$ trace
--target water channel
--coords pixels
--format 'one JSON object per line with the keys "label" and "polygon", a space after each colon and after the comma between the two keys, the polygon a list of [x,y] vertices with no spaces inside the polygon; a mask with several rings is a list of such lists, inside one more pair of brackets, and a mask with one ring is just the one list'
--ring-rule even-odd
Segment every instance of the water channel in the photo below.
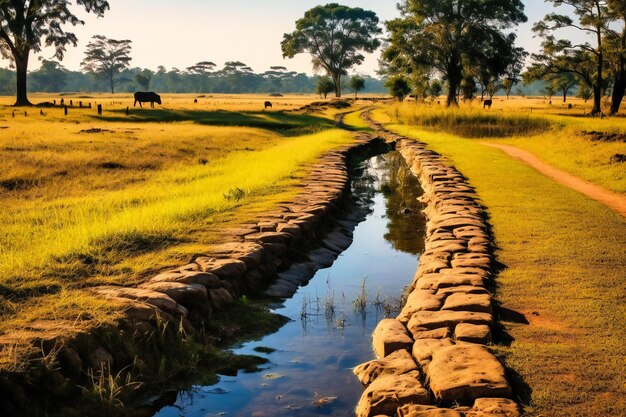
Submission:
{"label": "water channel", "polygon": [[156,417],[248,417],[353,416],[355,406],[364,389],[350,369],[372,358],[371,334],[378,321],[388,315],[397,314],[404,287],[409,284],[417,268],[424,243],[424,221],[417,198],[421,193],[417,179],[411,175],[402,158],[395,151],[364,161],[352,186],[353,196],[368,213],[364,221],[356,226],[353,244],[340,255],[331,267],[319,270],[307,285],[303,287],[291,298],[271,307],[277,313],[292,319],[276,333],[235,348],[235,353],[265,356],[269,361],[258,373],[239,373],[236,377],[222,376],[218,384],[210,386],[195,386],[191,390],[179,393],[175,404],[161,409]]}

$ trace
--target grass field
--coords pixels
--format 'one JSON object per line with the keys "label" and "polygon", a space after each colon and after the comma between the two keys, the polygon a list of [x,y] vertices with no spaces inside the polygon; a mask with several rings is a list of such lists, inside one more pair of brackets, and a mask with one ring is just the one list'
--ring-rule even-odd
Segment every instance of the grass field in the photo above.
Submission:
{"label": "grass field", "polygon": [[[498,246],[497,259],[507,267],[497,277],[497,298],[507,313],[501,319],[509,336],[503,339],[510,342],[496,348],[516,375],[517,390],[529,416],[616,416],[626,414],[625,355],[623,322],[626,318],[624,268],[626,261],[626,224],[623,219],[602,205],[554,182],[498,150],[482,145],[479,141],[448,133],[434,132],[432,128],[402,125],[389,123],[389,127],[398,133],[421,140],[448,158],[469,179],[489,211]],[[515,144],[527,140],[545,160],[565,157],[554,150],[567,140],[565,132],[559,141],[545,143],[545,139],[556,132],[509,140]],[[375,112],[375,118],[388,123],[394,120],[397,106]],[[624,180],[601,176],[594,181],[611,188],[620,188]],[[595,155],[579,155],[574,156],[588,167]],[[618,119],[608,123],[624,126],[626,121]],[[585,144],[579,152],[592,148],[592,144]],[[519,315],[523,316],[529,323],[524,324]],[[550,157],[546,152],[556,152]]]}
{"label": "grass field", "polygon": [[378,113],[381,120],[389,122],[395,121],[431,132],[443,132],[466,138],[495,141],[512,145],[530,151],[546,162],[580,177],[617,192],[626,192],[626,164],[613,161],[613,156],[617,154],[626,155],[626,143],[624,139],[612,142],[594,141],[582,132],[594,131],[609,133],[626,134],[626,118],[620,117],[594,119],[580,116],[586,107],[581,100],[573,100],[573,108],[569,109],[561,103],[553,105],[546,104],[544,99],[497,98],[491,110],[484,110],[478,103],[463,105],[458,109],[447,109],[439,105],[416,105],[412,103],[395,104]]}
{"label": "grass field", "polygon": [[[0,224],[0,334],[26,327],[34,319],[75,320],[79,317],[89,317],[92,324],[97,325],[116,318],[114,308],[80,292],[82,288],[102,284],[134,284],[151,273],[187,262],[191,256],[218,239],[223,229],[249,220],[256,213],[270,210],[275,203],[296,192],[296,186],[305,174],[305,167],[325,151],[353,140],[350,133],[333,128],[332,119],[302,114],[260,110],[265,99],[259,96],[225,97],[195,104],[190,96],[165,97],[163,109],[134,109],[128,117],[124,111],[132,100],[127,96],[101,96],[97,101],[107,103],[102,117],[94,109],[70,108],[67,118],[59,108],[28,109],[13,113],[13,107],[0,107],[0,204],[3,208]],[[284,106],[296,109],[316,98],[287,97]],[[39,96],[32,101],[53,101],[52,97]]]}

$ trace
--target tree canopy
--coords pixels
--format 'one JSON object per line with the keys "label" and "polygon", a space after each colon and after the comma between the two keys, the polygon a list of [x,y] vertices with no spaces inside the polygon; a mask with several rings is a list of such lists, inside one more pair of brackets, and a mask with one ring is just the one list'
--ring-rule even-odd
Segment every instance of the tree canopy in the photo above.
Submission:
{"label": "tree canopy", "polygon": [[110,8],[107,0],[78,0],[74,2],[67,0],[0,0],[0,53],[4,57],[13,61],[16,69],[16,105],[30,105],[27,95],[27,74],[30,52],[40,52],[43,45],[55,48],[54,57],[61,61],[68,45],[76,46],[78,40],[75,34],[64,29],[64,25],[76,26],[85,23],[74,14],[72,5],[81,6],[88,13],[93,13],[101,17]]}
{"label": "tree canopy", "polygon": [[431,76],[435,73],[441,74],[448,85],[447,105],[458,105],[458,93],[461,83],[471,66],[490,69],[490,78],[503,75],[507,66],[520,59],[520,53],[510,53],[516,36],[503,31],[527,20],[524,11],[524,6],[520,0],[404,0],[399,6],[401,17],[387,22],[389,37],[382,57],[388,62],[391,74],[420,74],[420,78]]}
{"label": "tree canopy", "polygon": [[130,40],[120,40],[110,39],[101,35],[95,35],[87,46],[84,59],[81,64],[84,69],[107,81],[110,87],[111,93],[115,93],[115,87],[117,79],[121,71],[129,66],[132,59],[130,53],[132,48]]}
{"label": "tree canopy", "polygon": [[377,37],[382,31],[379,26],[379,19],[375,13],[361,8],[352,8],[333,3],[322,6],[318,6],[306,12],[304,16],[296,22],[296,30],[291,33],[285,34],[281,45],[284,58],[292,58],[299,53],[310,53],[315,70],[324,69],[332,79],[337,97],[341,97],[341,77],[347,74],[348,70],[362,63],[365,58],[362,52],[372,53],[381,45]]}

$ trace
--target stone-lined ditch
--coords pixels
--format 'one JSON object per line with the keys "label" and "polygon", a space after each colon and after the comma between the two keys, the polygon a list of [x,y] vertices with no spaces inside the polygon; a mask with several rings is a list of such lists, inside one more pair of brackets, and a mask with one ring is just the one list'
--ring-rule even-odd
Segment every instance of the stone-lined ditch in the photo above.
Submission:
{"label": "stone-lined ditch", "polygon": [[[8,416],[29,415],[68,414],[79,401],[83,406],[91,402],[108,401],[102,409],[73,410],[78,415],[115,415],[124,392],[139,383],[144,387],[167,384],[164,377],[173,365],[184,373],[186,368],[193,373],[202,363],[201,353],[214,351],[213,345],[222,345],[221,339],[238,338],[240,327],[246,327],[248,335],[279,324],[283,321],[269,318],[257,309],[248,309],[247,300],[256,297],[275,280],[277,273],[302,260],[305,254],[323,242],[322,247],[312,254],[314,270],[330,262],[350,244],[350,230],[359,222],[359,218],[344,219],[346,234],[336,233],[337,220],[350,208],[348,160],[374,152],[388,151],[387,145],[367,135],[360,135],[355,144],[328,152],[310,169],[310,176],[294,199],[282,202],[274,212],[261,215],[255,221],[224,232],[221,244],[209,247],[204,253],[194,256],[189,264],[148,278],[137,287],[102,286],[87,290],[124,308],[124,317],[115,326],[99,327],[87,333],[69,334],[53,322],[38,319],[16,336],[0,335],[0,349],[12,349],[21,344],[31,344],[35,349],[28,369],[0,376],[0,413]],[[222,313],[240,315],[231,319],[230,328],[206,327],[223,317]],[[251,321],[258,319],[266,321],[257,330]]]}
{"label": "stone-lined ditch", "polygon": [[[391,152],[367,160],[352,182],[352,196],[356,201],[356,208],[338,221],[340,227],[322,241],[322,247],[309,252],[308,259],[295,264],[282,274],[266,293],[286,299],[271,306],[277,314],[288,316],[292,320],[275,333],[245,344],[234,352],[241,354],[261,354],[270,361],[259,373],[241,373],[235,376],[223,376],[217,385],[206,386],[198,385],[178,394],[175,404],[164,408],[155,415],[164,417],[184,415],[188,417],[220,416],[273,416],[352,415],[363,386],[352,374],[352,368],[371,356],[371,333],[380,319],[396,315],[401,307],[404,284],[417,268],[419,254],[423,251],[425,222],[421,211],[424,207],[416,199],[423,193],[418,182],[397,152]],[[332,241],[339,242],[337,234],[349,237],[345,242],[348,246],[337,259],[322,256]],[[323,268],[312,274],[322,258]],[[353,221],[359,221],[352,233]]]}

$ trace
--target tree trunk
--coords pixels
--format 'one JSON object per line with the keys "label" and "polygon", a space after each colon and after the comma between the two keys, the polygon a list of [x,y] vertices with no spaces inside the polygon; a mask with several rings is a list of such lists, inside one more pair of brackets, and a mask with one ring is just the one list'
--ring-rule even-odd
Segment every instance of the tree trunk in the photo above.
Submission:
{"label": "tree trunk", "polygon": [[462,70],[460,61],[460,57],[459,59],[452,59],[448,66],[448,72],[447,76],[448,80],[448,93],[446,102],[446,106],[449,107],[453,106],[458,107],[459,105],[457,92],[461,83],[462,79]]}
{"label": "tree trunk", "polygon": [[29,51],[24,51],[21,58],[15,57],[16,73],[16,101],[15,106],[32,106],[32,103],[28,100],[27,93],[27,75],[29,56]]}
{"label": "tree trunk", "polygon": [[563,92],[563,102],[566,103],[567,97],[567,90],[564,89]]}
{"label": "tree trunk", "polygon": [[340,98],[341,96],[341,76],[342,75],[333,73],[332,75],[332,79],[334,84],[335,90],[335,94],[337,98]]}
{"label": "tree trunk", "polygon": [[594,85],[593,90],[593,107],[591,113],[592,116],[599,115],[603,114],[602,113],[601,104],[602,93],[602,87],[598,85]]}
{"label": "tree trunk", "polygon": [[612,101],[610,110],[610,114],[614,115],[618,113],[625,94],[626,94],[626,58],[621,58],[621,67],[619,72],[616,77],[613,89],[612,97]]}

